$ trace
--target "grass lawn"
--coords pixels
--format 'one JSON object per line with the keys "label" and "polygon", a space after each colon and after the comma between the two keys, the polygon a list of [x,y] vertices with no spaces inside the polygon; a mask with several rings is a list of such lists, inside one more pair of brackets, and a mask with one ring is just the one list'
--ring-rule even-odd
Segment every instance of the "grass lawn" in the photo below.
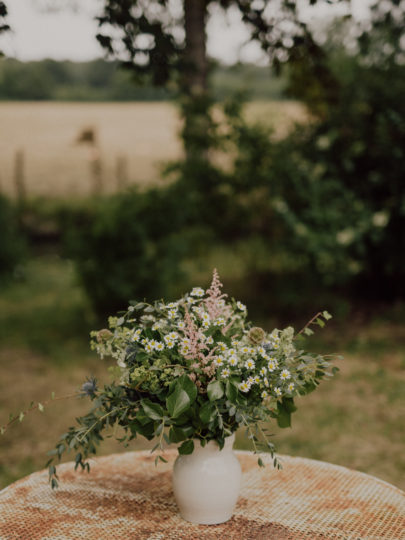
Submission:
{"label": "grass lawn", "polygon": [[[274,427],[275,440],[279,453],[302,456],[331,462],[364,471],[405,489],[405,437],[403,425],[405,413],[405,328],[399,319],[390,321],[378,320],[365,324],[332,320],[328,329],[312,342],[313,348],[341,353],[346,357],[340,364],[341,371],[335,379],[324,383],[314,394],[297,399],[298,411],[293,417],[293,428],[284,430]],[[54,391],[57,397],[77,390],[87,375],[94,375],[101,381],[108,381],[107,362],[99,359],[88,349],[88,331],[98,325],[75,278],[73,267],[69,262],[54,256],[46,256],[29,261],[23,278],[0,291],[0,424],[6,423],[10,412],[18,413],[34,401],[46,402]],[[35,412],[13,425],[0,439],[0,488],[33,471],[42,468],[47,459],[46,452],[53,447],[60,435],[74,422],[74,418],[88,410],[88,401],[76,398],[49,403],[43,413]],[[100,450],[100,454],[126,450],[109,437]],[[131,449],[147,448],[152,445],[140,439],[131,445]],[[237,438],[238,448],[248,448],[241,432]]]}

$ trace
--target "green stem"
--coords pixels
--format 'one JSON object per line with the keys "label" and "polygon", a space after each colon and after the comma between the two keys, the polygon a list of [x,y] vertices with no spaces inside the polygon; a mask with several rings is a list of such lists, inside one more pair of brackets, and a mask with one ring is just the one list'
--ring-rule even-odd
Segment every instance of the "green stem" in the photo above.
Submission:
{"label": "green stem", "polygon": [[241,413],[242,418],[249,431],[253,445],[255,454],[259,453],[255,442],[255,436],[252,431],[250,424],[247,421],[244,415]]}
{"label": "green stem", "polygon": [[110,411],[104,415],[98,418],[92,425],[84,434],[79,437],[77,437],[78,442],[82,442],[86,435],[91,432],[96,425],[105,418],[118,411],[118,410],[122,410],[126,408],[127,407],[121,407],[117,409],[114,409]]}

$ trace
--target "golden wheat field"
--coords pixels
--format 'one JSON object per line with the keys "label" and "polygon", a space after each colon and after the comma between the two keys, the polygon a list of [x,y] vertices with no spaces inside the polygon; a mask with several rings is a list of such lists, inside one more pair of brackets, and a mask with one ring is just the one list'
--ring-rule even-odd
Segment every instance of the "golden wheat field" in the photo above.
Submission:
{"label": "golden wheat field", "polygon": [[[0,106],[0,190],[10,196],[16,195],[16,174],[22,179],[28,196],[76,197],[90,194],[95,189],[94,182],[100,183],[97,188],[106,193],[111,193],[128,183],[144,184],[157,181],[162,163],[178,158],[181,152],[181,145],[178,135],[181,125],[177,109],[174,104],[162,102],[106,103],[13,102],[2,102]],[[274,126],[277,133],[283,134],[293,121],[304,118],[303,106],[295,102],[255,102],[248,105],[246,111],[249,119],[261,120]]]}

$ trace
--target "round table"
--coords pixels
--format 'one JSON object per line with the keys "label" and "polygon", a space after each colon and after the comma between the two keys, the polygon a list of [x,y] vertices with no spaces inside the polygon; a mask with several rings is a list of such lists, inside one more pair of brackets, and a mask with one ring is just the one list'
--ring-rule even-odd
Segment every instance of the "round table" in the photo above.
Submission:
{"label": "round table", "polygon": [[169,450],[165,453],[168,463],[160,463],[155,467],[154,456],[147,452],[131,452],[93,459],[90,473],[74,471],[73,462],[59,465],[60,488],[53,492],[47,483],[47,471],[37,472],[16,482],[0,492],[0,540],[34,540],[93,539],[176,540],[325,539],[405,539],[405,493],[391,485],[371,476],[327,463],[296,457],[280,456],[284,470],[278,471],[269,466],[258,468],[256,456],[249,452],[237,452],[244,473],[241,493],[232,520],[220,525],[197,525],[186,522],[178,514],[171,487],[171,470],[177,451]]}

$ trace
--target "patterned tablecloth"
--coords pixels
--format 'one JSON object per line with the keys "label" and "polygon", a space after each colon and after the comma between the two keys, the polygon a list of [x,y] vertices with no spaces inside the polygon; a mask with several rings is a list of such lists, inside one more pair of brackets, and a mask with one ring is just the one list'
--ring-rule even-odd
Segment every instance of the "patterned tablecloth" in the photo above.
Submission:
{"label": "patterned tablecloth", "polygon": [[59,466],[60,488],[53,492],[47,484],[47,471],[37,472],[11,485],[0,492],[0,540],[124,539],[129,540],[176,540],[325,539],[405,539],[405,493],[393,486],[371,476],[326,463],[307,459],[282,456],[283,470],[278,471],[269,466],[263,469],[258,467],[256,457],[249,452],[237,452],[244,473],[241,493],[233,518],[222,525],[196,525],[183,521],[178,514],[171,487],[171,469],[177,452],[167,451],[168,464],[161,463],[155,468],[154,456],[147,452],[131,452],[94,459],[91,472],[74,472],[72,462]]}

